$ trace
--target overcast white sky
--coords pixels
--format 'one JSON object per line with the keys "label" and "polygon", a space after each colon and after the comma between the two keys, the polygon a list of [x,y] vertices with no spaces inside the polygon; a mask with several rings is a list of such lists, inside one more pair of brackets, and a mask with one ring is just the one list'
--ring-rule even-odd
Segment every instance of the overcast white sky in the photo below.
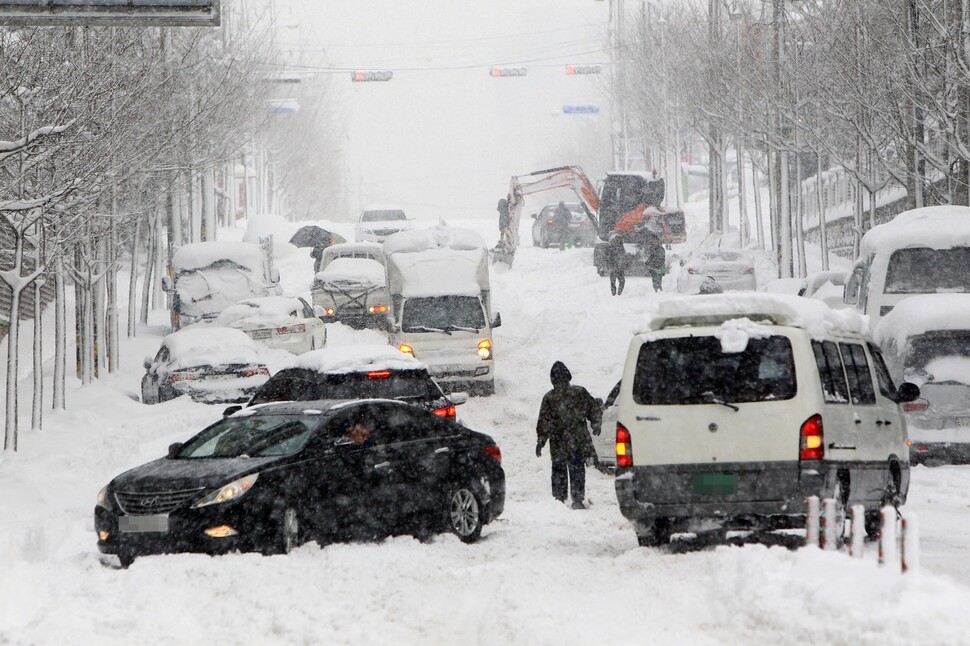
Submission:
{"label": "overcast white sky", "polygon": [[[566,63],[608,63],[607,39],[608,3],[594,0],[489,0],[485,3],[444,0],[277,0],[280,21],[300,22],[299,30],[286,30],[285,38],[300,40],[308,63],[346,69],[390,69],[395,73],[392,82],[351,83],[349,71],[332,74],[332,86],[345,130],[342,148],[351,215],[367,203],[398,203],[415,217],[463,217],[488,213],[506,192],[510,175],[566,164],[580,164],[595,178],[604,174],[609,161],[609,108],[606,92],[609,64],[600,76],[566,76]],[[494,79],[488,69],[495,64],[529,68],[527,77]],[[563,105],[598,105],[601,111],[595,116],[561,114]],[[318,47],[325,49],[325,59],[319,59]]]}

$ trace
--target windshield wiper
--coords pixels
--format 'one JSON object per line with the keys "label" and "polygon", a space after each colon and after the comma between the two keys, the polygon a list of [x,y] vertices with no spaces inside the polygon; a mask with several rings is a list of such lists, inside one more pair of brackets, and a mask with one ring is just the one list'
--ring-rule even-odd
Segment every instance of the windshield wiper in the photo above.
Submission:
{"label": "windshield wiper", "polygon": [[458,331],[477,332],[479,328],[460,326],[450,325],[445,328],[445,332],[454,331]]}
{"label": "windshield wiper", "polygon": [[413,325],[415,326],[410,326],[404,331],[417,331],[434,332],[438,332],[445,333],[450,335],[451,333],[449,330],[445,329],[431,327],[420,325]]}
{"label": "windshield wiper", "polygon": [[706,391],[701,395],[706,403],[718,404],[730,408],[736,412],[740,410],[739,407],[724,400],[715,395],[712,391]]}

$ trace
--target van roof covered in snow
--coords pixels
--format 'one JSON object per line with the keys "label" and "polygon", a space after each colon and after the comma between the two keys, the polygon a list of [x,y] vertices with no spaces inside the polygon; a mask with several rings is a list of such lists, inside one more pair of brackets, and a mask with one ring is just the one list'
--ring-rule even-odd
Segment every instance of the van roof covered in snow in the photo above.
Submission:
{"label": "van roof covered in snow", "polygon": [[874,227],[865,234],[862,240],[861,255],[868,256],[879,252],[890,253],[897,249],[912,247],[927,247],[935,249],[946,249],[963,246],[970,246],[970,207],[946,205],[914,209],[899,214],[891,221]]}

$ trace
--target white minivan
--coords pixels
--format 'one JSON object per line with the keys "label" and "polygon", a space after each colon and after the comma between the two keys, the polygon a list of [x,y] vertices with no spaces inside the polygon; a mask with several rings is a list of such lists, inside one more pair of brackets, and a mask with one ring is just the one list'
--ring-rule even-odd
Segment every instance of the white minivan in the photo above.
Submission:
{"label": "white minivan", "polygon": [[914,295],[948,293],[970,293],[970,207],[950,206],[937,206],[915,209],[899,214],[891,221],[873,228],[865,234],[862,240],[860,257],[856,261],[845,285],[844,302],[870,317],[871,329],[903,299]]}
{"label": "white minivan", "polygon": [[910,482],[907,433],[899,402],[918,398],[918,388],[908,383],[896,388],[877,350],[865,334],[866,320],[851,310],[833,310],[820,301],[785,295],[740,293],[675,298],[659,302],[646,328],[631,340],[622,376],[616,426],[616,491],[622,514],[632,522],[641,545],[665,544],[673,532],[740,529],[784,529],[804,526],[807,496],[836,498],[842,519],[848,504],[865,505],[868,531],[875,531],[881,505],[904,503]]}

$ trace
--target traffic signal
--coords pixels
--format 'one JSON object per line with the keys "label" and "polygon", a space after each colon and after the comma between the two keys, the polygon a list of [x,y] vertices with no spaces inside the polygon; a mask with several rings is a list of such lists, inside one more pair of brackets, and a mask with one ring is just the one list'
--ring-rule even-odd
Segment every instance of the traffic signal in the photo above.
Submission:
{"label": "traffic signal", "polygon": [[391,80],[393,77],[393,71],[388,70],[378,71],[363,71],[360,70],[351,72],[351,77],[353,82],[387,81]]}
{"label": "traffic signal", "polygon": [[492,67],[490,70],[490,75],[495,78],[506,77],[515,77],[526,76],[527,72],[527,68],[522,67],[520,68]]}
{"label": "traffic signal", "polygon": [[601,65],[566,65],[566,75],[580,75],[597,74],[601,73]]}

